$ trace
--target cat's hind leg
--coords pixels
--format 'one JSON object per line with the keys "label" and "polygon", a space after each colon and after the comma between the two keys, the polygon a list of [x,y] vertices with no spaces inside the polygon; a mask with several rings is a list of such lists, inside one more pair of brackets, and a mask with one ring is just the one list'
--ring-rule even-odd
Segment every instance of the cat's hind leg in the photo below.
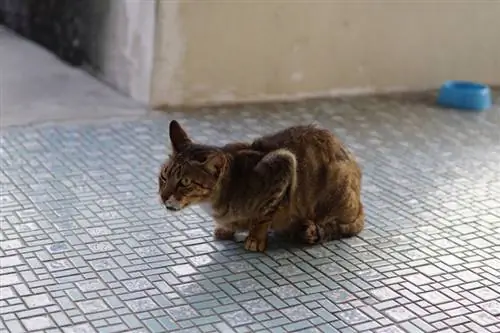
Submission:
{"label": "cat's hind leg", "polygon": [[365,221],[365,217],[363,208],[361,204],[360,205],[359,210],[355,217],[349,216],[337,219],[339,233],[341,237],[345,238],[352,237],[357,235],[364,229]]}
{"label": "cat's hind leg", "polygon": [[317,203],[312,214],[314,223],[308,222],[303,223],[305,229],[303,236],[304,240],[309,243],[316,243],[355,236],[363,230],[364,226],[364,210],[360,195],[360,185],[361,179],[359,175],[352,174],[351,167],[345,167],[339,169],[332,181],[336,185],[327,196]]}
{"label": "cat's hind leg", "polygon": [[364,212],[361,204],[360,208],[354,216],[350,214],[346,214],[343,216],[338,217],[332,216],[328,216],[323,219],[317,221],[307,220],[302,221],[300,238],[307,244],[315,244],[333,240],[337,240],[343,238],[347,238],[355,236],[361,232],[364,228]]}
{"label": "cat's hind leg", "polygon": [[336,223],[329,221],[320,221],[320,223],[310,220],[304,220],[301,226],[301,230],[299,236],[301,240],[305,243],[310,245],[315,244],[321,243],[325,241],[332,240],[340,238],[337,227]]}

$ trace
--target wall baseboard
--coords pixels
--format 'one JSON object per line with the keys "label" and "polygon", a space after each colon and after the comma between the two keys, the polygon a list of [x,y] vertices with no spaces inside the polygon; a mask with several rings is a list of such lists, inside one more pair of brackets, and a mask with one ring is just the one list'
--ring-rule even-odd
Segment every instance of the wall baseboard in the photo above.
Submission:
{"label": "wall baseboard", "polygon": [[220,98],[214,98],[204,101],[197,101],[174,104],[169,104],[151,105],[152,108],[160,110],[166,110],[174,108],[181,108],[195,109],[203,107],[234,106],[249,104],[255,105],[273,103],[290,103],[308,100],[327,99],[332,99],[344,97],[369,96],[400,94],[428,94],[436,90],[436,88],[425,88],[389,87],[387,88],[364,88],[342,89],[337,89],[328,91],[291,94],[261,94],[248,98]]}

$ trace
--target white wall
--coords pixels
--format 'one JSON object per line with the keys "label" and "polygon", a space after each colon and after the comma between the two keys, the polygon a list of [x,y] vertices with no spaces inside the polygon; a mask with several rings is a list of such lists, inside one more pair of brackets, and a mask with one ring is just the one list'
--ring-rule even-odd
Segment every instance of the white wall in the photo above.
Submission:
{"label": "white wall", "polygon": [[102,7],[93,17],[97,31],[94,61],[98,66],[103,79],[134,98],[153,106],[176,105],[194,105],[271,100],[291,100],[309,97],[332,96],[342,94],[426,89],[437,88],[444,80],[455,79],[475,80],[500,86],[500,1],[405,1],[401,0],[339,1],[312,1],[130,0],[91,0],[96,8]]}
{"label": "white wall", "polygon": [[170,0],[159,2],[156,46],[151,104],[155,105],[204,104],[282,99],[287,100],[311,96],[330,96],[338,94],[394,90],[417,90],[437,87],[444,81],[450,79],[478,80],[491,84],[500,84],[500,1],[405,1],[401,0],[339,1],[224,1],[216,0],[190,1]]}

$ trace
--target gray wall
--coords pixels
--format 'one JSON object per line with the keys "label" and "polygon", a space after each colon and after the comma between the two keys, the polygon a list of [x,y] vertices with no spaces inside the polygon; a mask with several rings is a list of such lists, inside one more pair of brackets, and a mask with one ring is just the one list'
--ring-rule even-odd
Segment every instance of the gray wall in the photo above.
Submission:
{"label": "gray wall", "polygon": [[0,8],[1,18],[7,26],[24,36],[41,44],[72,65],[83,66],[93,74],[125,94],[149,105],[154,51],[156,0],[0,0]]}
{"label": "gray wall", "polygon": [[94,74],[117,89],[139,101],[149,104],[151,79],[154,51],[156,0],[86,0],[90,3],[91,13],[87,18],[90,31],[85,42],[85,50],[89,57],[89,61]]}

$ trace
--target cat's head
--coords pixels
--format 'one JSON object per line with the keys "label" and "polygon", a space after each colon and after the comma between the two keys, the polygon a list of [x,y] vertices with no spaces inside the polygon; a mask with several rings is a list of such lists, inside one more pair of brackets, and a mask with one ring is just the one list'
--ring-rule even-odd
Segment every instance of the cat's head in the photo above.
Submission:
{"label": "cat's head", "polygon": [[172,120],[169,127],[169,134],[173,153],[170,155],[168,160],[162,165],[159,176],[159,194],[162,202],[168,210],[178,211],[191,204],[208,201],[212,198],[217,189],[217,186],[227,164],[227,159],[224,153],[218,148],[194,143],[176,120]]}

